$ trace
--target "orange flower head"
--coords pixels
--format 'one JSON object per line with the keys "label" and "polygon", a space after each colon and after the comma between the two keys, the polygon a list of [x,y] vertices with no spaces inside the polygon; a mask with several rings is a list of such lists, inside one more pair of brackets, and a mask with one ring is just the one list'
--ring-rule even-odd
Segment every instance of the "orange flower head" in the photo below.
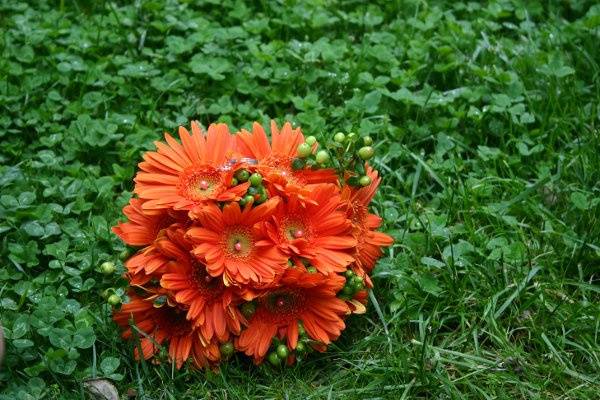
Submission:
{"label": "orange flower head", "polygon": [[229,340],[230,332],[237,335],[241,329],[240,322],[243,318],[233,303],[236,297],[233,289],[224,285],[222,279],[214,278],[207,273],[205,265],[196,260],[191,254],[192,244],[185,239],[183,230],[178,230],[172,234],[168,240],[160,243],[162,247],[169,246],[172,254],[171,259],[160,281],[161,286],[172,294],[177,302],[187,308],[187,319],[192,321],[199,330],[203,338],[208,341],[216,337],[221,341]]}
{"label": "orange flower head", "polygon": [[[356,189],[345,186],[342,192],[342,201],[345,205],[348,216],[352,222],[353,228],[353,234],[357,241],[354,257],[356,261],[357,272],[362,276],[368,278],[365,273],[372,270],[377,260],[383,255],[382,247],[387,247],[393,245],[393,238],[386,234],[376,231],[381,225],[382,221],[380,217],[369,212],[368,207],[376,192],[381,180],[377,172],[367,164],[366,167],[367,176],[371,177],[371,184],[365,187]],[[369,287],[371,285],[370,280],[368,280]]]}
{"label": "orange flower head", "polygon": [[177,221],[181,221],[183,216],[179,213],[165,210],[161,210],[152,213],[144,210],[143,205],[144,201],[136,198],[132,198],[129,203],[123,208],[123,212],[128,219],[128,222],[120,223],[112,228],[112,231],[119,236],[124,243],[131,246],[146,246],[151,244],[156,238],[160,230],[165,228]]}
{"label": "orange flower head", "polygon": [[284,194],[288,196],[298,196],[301,200],[305,200],[315,184],[326,183],[337,183],[338,179],[333,169],[323,169],[313,170],[305,168],[297,170],[292,169],[292,161],[296,157],[298,145],[304,142],[304,136],[299,128],[293,129],[290,123],[286,122],[280,131],[274,121],[271,121],[271,142],[270,144],[263,127],[255,121],[251,133],[243,129],[236,134],[236,143],[238,152],[243,156],[258,160],[257,170],[270,185],[274,194]]}
{"label": "orange flower head", "polygon": [[[165,299],[166,295],[158,294],[145,299],[131,292],[129,296],[131,301],[123,305],[121,309],[114,314],[113,319],[124,330],[122,335],[123,339],[131,339],[134,335],[134,331],[130,325],[132,322],[142,334],[135,333],[139,338],[143,359],[149,359],[158,352],[163,343],[168,343],[169,360],[174,361],[178,370],[190,356],[197,367],[206,367],[218,361],[220,355],[218,347],[215,342],[206,343],[194,328],[191,322],[187,320],[185,310],[176,305],[172,305]],[[139,360],[140,355],[136,348],[135,355]]]}
{"label": "orange flower head", "polygon": [[338,187],[332,184],[323,184],[315,186],[307,198],[307,202],[303,204],[295,197],[290,198],[286,203],[281,205],[271,221],[267,226],[267,231],[270,237],[292,257],[308,259],[321,273],[326,274],[345,271],[347,265],[354,261],[352,254],[357,241],[352,235],[352,225],[345,212],[340,210],[341,198]]}
{"label": "orange flower head", "polygon": [[285,339],[289,348],[295,349],[298,341],[298,322],[302,323],[309,337],[325,346],[334,340],[338,338],[345,326],[343,318],[349,311],[347,304],[342,300],[336,297],[336,293],[343,287],[345,279],[337,275],[326,276],[319,273],[311,274],[299,268],[287,269],[281,280],[279,288],[267,291],[256,299],[257,307],[255,312],[248,322],[247,328],[243,330],[236,342],[236,348],[248,355],[254,357],[256,362],[260,362],[267,352],[274,336]]}
{"label": "orange flower head", "polygon": [[280,250],[265,234],[262,226],[265,220],[271,216],[279,203],[280,199],[275,197],[262,204],[255,207],[247,206],[242,211],[238,203],[234,202],[224,206],[222,211],[216,204],[208,204],[199,211],[196,216],[201,226],[191,228],[187,233],[187,237],[194,243],[193,253],[198,257],[206,261],[206,267],[209,275],[215,277],[222,276],[226,285],[235,284],[267,284],[273,282],[284,270],[288,259]]}
{"label": "orange flower head", "polygon": [[158,235],[152,243],[129,258],[125,263],[125,265],[131,285],[143,285],[154,279],[159,279],[167,269],[169,263],[177,254],[177,248],[169,245],[171,241],[168,238],[176,236],[178,231],[182,231],[186,225],[182,223],[174,223],[167,228],[159,231]]}
{"label": "orange flower head", "polygon": [[179,128],[180,143],[168,134],[164,134],[167,143],[155,142],[157,151],[144,154],[144,161],[139,164],[140,171],[135,178],[135,193],[145,201],[142,206],[145,210],[158,210],[166,208],[189,210],[195,206],[211,200],[220,201],[228,201],[237,200],[248,189],[248,182],[230,188],[234,170],[226,167],[233,154],[235,140],[230,134],[226,124],[211,124],[205,136],[196,122],[192,122],[192,135],[183,127]]}

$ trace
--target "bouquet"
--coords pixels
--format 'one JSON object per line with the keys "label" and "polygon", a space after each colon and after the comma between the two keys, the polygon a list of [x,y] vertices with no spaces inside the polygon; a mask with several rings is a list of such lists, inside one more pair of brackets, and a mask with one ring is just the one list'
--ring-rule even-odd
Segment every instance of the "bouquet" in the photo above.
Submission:
{"label": "bouquet", "polygon": [[231,134],[226,124],[211,124],[205,133],[197,122],[191,122],[191,134],[185,127],[179,127],[179,140],[165,133],[165,142],[155,142],[156,150],[145,153],[135,179],[135,196],[122,210],[128,220],[112,228],[125,244],[140,249],[125,262],[128,285],[127,296],[111,295],[107,298],[115,308],[114,319],[123,329],[122,338],[135,340],[134,352],[136,358],[161,360],[161,354],[178,368],[189,362],[197,367],[213,367],[237,351],[251,357],[257,365],[266,359],[272,364],[291,364],[315,351],[322,352],[341,335],[348,314],[365,312],[368,290],[372,285],[369,275],[384,246],[392,245],[392,237],[377,231],[383,221],[367,209],[382,179],[367,162],[373,155],[372,138],[338,132],[331,143],[321,147],[314,136],[304,137],[300,129],[286,122],[280,130],[272,121],[270,140],[261,124],[253,123],[252,132],[245,130]]}

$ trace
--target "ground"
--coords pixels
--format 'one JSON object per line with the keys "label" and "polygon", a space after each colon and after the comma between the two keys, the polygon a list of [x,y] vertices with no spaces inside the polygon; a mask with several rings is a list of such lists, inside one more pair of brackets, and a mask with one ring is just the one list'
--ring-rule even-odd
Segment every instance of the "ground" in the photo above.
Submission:
{"label": "ground", "polygon": [[[208,398],[345,399],[468,398],[503,399],[593,399],[600,390],[600,287],[598,283],[600,247],[600,7],[593,1],[534,1],[510,0],[479,2],[401,0],[369,2],[349,1],[176,1],[96,2],[79,0],[20,2],[0,0],[0,138],[0,316],[7,338],[7,354],[0,372],[0,399],[86,398],[82,382],[89,377],[109,377],[123,395],[129,390],[146,399]],[[271,119],[295,121],[307,133],[329,141],[338,130],[372,136],[377,144],[374,165],[385,177],[373,209],[385,218],[385,229],[396,241],[374,271],[374,299],[366,315],[351,317],[342,338],[326,352],[291,368],[254,367],[245,357],[236,357],[216,373],[134,363],[130,346],[122,342],[100,291],[123,284],[117,277],[99,274],[99,263],[118,260],[124,247],[109,230],[131,194],[133,172],[140,157],[163,133],[196,118],[204,124],[222,120],[235,129]]]}

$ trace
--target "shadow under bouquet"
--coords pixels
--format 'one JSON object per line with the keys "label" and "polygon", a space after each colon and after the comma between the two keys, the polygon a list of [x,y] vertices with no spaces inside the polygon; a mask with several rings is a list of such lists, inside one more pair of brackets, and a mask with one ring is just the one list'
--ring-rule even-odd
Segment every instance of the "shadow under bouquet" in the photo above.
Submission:
{"label": "shadow under bouquet", "polygon": [[165,133],[165,142],[156,142],[156,151],[145,152],[135,179],[135,196],[122,210],[128,220],[112,228],[125,244],[138,249],[125,263],[128,288],[125,295],[108,294],[108,302],[115,306],[114,319],[123,329],[123,338],[133,340],[135,357],[160,360],[161,351],[178,369],[188,362],[198,367],[214,367],[237,351],[252,357],[255,363],[291,364],[315,351],[323,352],[345,330],[345,318],[352,313],[364,313],[372,283],[369,276],[384,247],[392,245],[392,237],[377,231],[383,220],[367,209],[382,179],[367,162],[374,154],[371,137],[338,133],[323,147],[314,136],[304,137],[300,129],[286,122],[280,130],[273,121],[270,127],[270,140],[262,126],[255,122],[251,132],[243,130],[232,135],[226,124],[211,124],[205,133],[196,122],[191,122],[191,131],[179,127],[179,140]]}

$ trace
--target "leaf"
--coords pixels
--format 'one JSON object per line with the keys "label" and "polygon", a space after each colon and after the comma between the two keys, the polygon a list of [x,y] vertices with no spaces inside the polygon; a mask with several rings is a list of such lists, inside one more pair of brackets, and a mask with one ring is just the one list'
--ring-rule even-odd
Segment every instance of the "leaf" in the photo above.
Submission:
{"label": "leaf", "polygon": [[92,346],[96,339],[93,328],[91,327],[82,327],[77,330],[73,336],[73,346],[83,349],[88,348]]}
{"label": "leaf", "polygon": [[381,99],[381,92],[377,90],[375,90],[370,92],[364,97],[363,102],[364,111],[367,113],[374,113],[377,111],[379,103]]}
{"label": "leaf", "polygon": [[114,357],[107,357],[102,360],[100,367],[104,375],[109,375],[116,371],[120,364],[120,360],[118,358]]}
{"label": "leaf", "polygon": [[200,54],[195,54],[197,55],[193,56],[190,62],[190,68],[193,73],[200,74],[204,74],[209,76],[215,80],[221,80],[225,79],[225,74],[231,70],[232,66],[228,60],[224,58],[207,58]]}
{"label": "leaf", "polygon": [[38,237],[42,236],[46,233],[45,232],[44,228],[36,221],[29,221],[21,226],[21,227],[29,236]]}
{"label": "leaf", "polygon": [[442,291],[438,284],[438,280],[433,275],[429,274],[422,274],[418,275],[416,279],[421,289],[430,294],[437,297]]}
{"label": "leaf", "polygon": [[585,210],[589,209],[589,202],[587,197],[584,193],[580,192],[572,192],[570,196],[570,199],[573,204],[576,208],[581,210]]}

